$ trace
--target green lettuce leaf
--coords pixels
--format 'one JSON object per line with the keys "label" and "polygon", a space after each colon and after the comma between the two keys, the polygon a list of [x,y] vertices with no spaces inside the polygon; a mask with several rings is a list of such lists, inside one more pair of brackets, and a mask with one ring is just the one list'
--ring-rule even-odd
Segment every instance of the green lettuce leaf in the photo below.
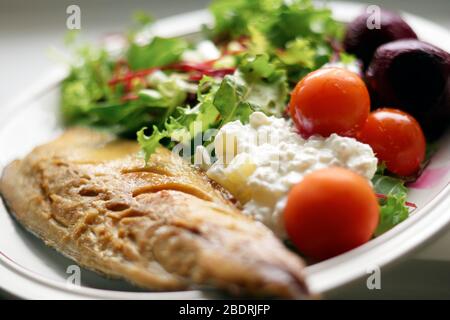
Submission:
{"label": "green lettuce leaf", "polygon": [[253,111],[251,106],[245,99],[248,88],[244,85],[246,84],[240,82],[236,76],[226,76],[223,80],[214,98],[213,103],[219,112],[221,117],[221,123],[224,124],[236,120],[240,120],[244,123],[248,122],[248,117]]}
{"label": "green lettuce leaf", "polygon": [[375,236],[378,236],[389,230],[406,219],[409,215],[409,211],[406,205],[407,194],[408,190],[403,180],[393,177],[376,174],[372,181],[375,192],[382,195],[386,196],[386,199],[380,199],[380,219],[379,224],[375,232]]}
{"label": "green lettuce leaf", "polygon": [[138,95],[143,105],[147,107],[160,108],[165,109],[159,120],[155,122],[161,127],[174,112],[176,108],[184,104],[187,98],[188,94],[186,90],[184,82],[182,80],[170,77],[166,77],[161,80],[155,81],[152,85],[152,89],[143,89],[138,92]]}
{"label": "green lettuce leaf", "polygon": [[255,56],[249,55],[245,56],[241,62],[238,72],[235,76],[238,83],[240,82],[245,89],[241,98],[244,101],[248,103],[253,111],[261,111],[269,115],[281,116],[286,106],[289,90],[286,72],[276,64],[269,61],[269,56],[265,54]]}
{"label": "green lettuce leaf", "polygon": [[290,42],[300,36],[311,40],[318,43],[325,42],[330,39],[340,39],[343,35],[344,29],[343,25],[337,22],[333,19],[331,10],[327,8],[319,8],[313,5],[312,1],[306,0],[295,0],[284,4],[274,13],[275,19],[268,29],[268,37],[273,44],[278,47],[284,47],[286,43]]}
{"label": "green lettuce leaf", "polygon": [[[145,88],[143,83],[136,81],[132,83],[131,90],[125,90],[125,85],[119,81],[116,85],[110,85],[110,80],[120,75],[115,72],[120,65],[118,61],[126,60],[132,70],[147,68],[165,65],[178,61],[182,52],[189,46],[184,39],[168,39],[155,37],[148,44],[140,45],[131,41],[129,48],[120,53],[111,54],[105,48],[88,45],[75,46],[75,35],[71,33],[67,38],[67,43],[75,52],[69,76],[63,81],[61,88],[61,113],[63,121],[69,125],[84,125],[106,129],[114,133],[132,138],[136,137],[136,131],[145,126],[156,125],[160,128],[175,111],[177,107],[183,105],[190,90],[178,80],[167,76]],[[152,18],[143,12],[139,12],[134,16],[138,25],[129,35],[129,39],[134,39],[139,32],[152,22]]]}
{"label": "green lettuce leaf", "polygon": [[405,205],[406,197],[397,195],[389,195],[385,202],[381,205],[380,212],[380,221],[378,226],[375,232],[375,236],[378,236],[384,233],[406,219],[409,215],[409,210]]}
{"label": "green lettuce leaf", "polygon": [[267,0],[262,1],[232,0],[215,0],[210,8],[215,19],[215,24],[211,31],[212,37],[219,40],[228,39],[245,39],[249,53],[256,55],[265,53],[269,55],[270,59],[277,58],[280,64],[286,71],[290,84],[293,85],[308,73],[319,68],[330,60],[334,51],[331,43],[342,39],[344,32],[344,25],[334,20],[330,9],[315,7],[311,0],[293,0],[289,1]]}
{"label": "green lettuce leaf", "polygon": [[155,20],[153,16],[147,12],[142,10],[138,10],[133,13],[133,20],[137,23],[140,28],[145,27],[152,24]]}
{"label": "green lettuce leaf", "polygon": [[[154,150],[155,141],[159,142],[163,139],[168,137],[172,138],[163,145],[169,148],[173,148],[177,142],[190,146],[192,152],[199,145],[204,145],[210,143],[214,135],[203,135],[209,129],[217,129],[229,122],[237,120],[247,124],[251,113],[259,110],[266,113],[280,116],[285,106],[288,94],[287,81],[284,71],[277,68],[276,64],[270,63],[267,55],[249,56],[244,57],[237,72],[233,75],[228,75],[221,81],[205,76],[199,84],[197,94],[199,103],[194,107],[177,108],[173,116],[169,117],[164,126],[164,131],[156,131],[150,136],[143,139],[143,133],[141,130],[141,141],[147,160]],[[150,148],[144,146],[151,144]],[[201,139],[197,138],[201,134]]]}
{"label": "green lettuce leaf", "polygon": [[178,61],[181,55],[188,47],[187,42],[181,38],[166,38],[154,37],[148,44],[142,45],[133,42],[130,46],[127,55],[129,66],[134,70],[145,69],[155,67],[164,66]]}
{"label": "green lettuce leaf", "polygon": [[[177,107],[174,115],[169,117],[165,123],[161,131],[155,126],[151,135],[147,137],[141,129],[137,134],[139,143],[144,153],[146,163],[151,155],[161,143],[161,140],[165,139],[164,147],[171,149],[180,143],[184,145],[191,146],[191,150],[195,150],[195,146],[203,144],[205,139],[211,141],[210,138],[203,135],[208,129],[215,128],[220,124],[220,115],[213,103],[214,97],[219,87],[219,85],[215,79],[205,76],[200,82],[198,88],[198,98],[199,102],[194,108],[186,107]],[[200,141],[194,139],[201,135]],[[183,154],[182,155],[188,157],[193,155]],[[190,144],[194,141],[193,145]]]}
{"label": "green lettuce leaf", "polygon": [[83,46],[76,51],[77,58],[72,67],[69,75],[63,82],[61,87],[62,93],[61,110],[63,119],[65,123],[71,123],[80,119],[98,102],[114,99],[115,94],[107,84],[108,80],[112,77],[113,67],[113,63],[105,50],[87,46]]}
{"label": "green lettuce leaf", "polygon": [[105,69],[106,61],[92,60],[87,60],[79,67],[74,67],[70,76],[62,84],[62,110],[63,118],[67,124],[74,124],[90,126],[109,130],[111,132],[133,138],[138,130],[144,126],[155,125],[161,128],[170,116],[174,114],[177,107],[183,105],[187,98],[188,92],[185,81],[174,77],[162,75],[151,81],[151,88],[135,90],[136,98],[129,101],[122,100],[123,93],[119,84],[114,91],[107,83],[113,70],[107,69],[103,73],[94,71]]}
{"label": "green lettuce leaf", "polygon": [[168,137],[167,132],[168,131],[159,131],[158,127],[154,126],[153,127],[153,131],[151,136],[146,136],[144,132],[147,128],[148,127],[144,127],[139,131],[137,133],[137,139],[144,153],[145,161],[147,163],[151,155],[155,152],[157,148],[161,146],[160,144],[160,140],[166,137]]}
{"label": "green lettuce leaf", "polygon": [[259,29],[264,28],[272,19],[272,15],[274,11],[278,10],[283,2],[283,0],[213,0],[209,8],[215,19],[215,25],[211,32],[213,37],[223,39],[236,38],[243,35],[249,35],[250,32],[249,27],[252,25]]}
{"label": "green lettuce leaf", "polygon": [[310,69],[314,68],[315,62],[316,51],[309,40],[302,38],[298,38],[291,41],[286,44],[286,50],[278,53],[278,57],[281,61],[283,63],[287,65],[298,65]]}

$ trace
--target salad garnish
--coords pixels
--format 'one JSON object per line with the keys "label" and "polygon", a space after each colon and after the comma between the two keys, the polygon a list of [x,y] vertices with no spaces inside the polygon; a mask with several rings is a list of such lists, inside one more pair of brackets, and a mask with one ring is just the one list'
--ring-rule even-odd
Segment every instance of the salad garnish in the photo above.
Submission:
{"label": "salad garnish", "polygon": [[[287,102],[287,94],[301,77],[329,62],[335,56],[337,43],[342,41],[344,26],[332,18],[329,8],[317,8],[308,0],[299,0],[287,2],[279,0],[261,1],[237,1],[217,0],[211,4],[210,9],[215,19],[214,26],[204,31],[205,36],[219,49],[220,56],[214,59],[192,62],[183,60],[183,54],[196,49],[194,44],[180,38],[166,39],[157,36],[143,43],[140,36],[153,20],[140,13],[137,17],[142,26],[141,30],[135,30],[126,37],[127,44],[119,54],[112,55],[104,48],[85,46],[77,50],[77,58],[72,67],[70,76],[63,82],[63,119],[70,124],[82,124],[105,128],[119,134],[131,137],[144,126],[150,128],[146,133],[154,134],[153,141],[160,135],[160,131],[166,131],[167,122],[176,123],[171,119],[186,118],[181,109],[190,109],[191,113],[208,112],[215,107],[221,119],[210,125],[216,126],[236,119],[236,113],[243,122],[250,109],[267,111],[271,114],[281,114]],[[211,90],[196,95],[200,80],[206,76],[214,79]],[[223,99],[231,93],[234,98],[235,111],[229,112],[220,107],[229,102]],[[216,103],[208,108],[197,107],[207,93]],[[149,151],[155,150],[143,145],[143,149]],[[153,77],[155,73],[164,76]],[[153,130],[154,125],[159,131]],[[260,98],[260,93],[266,97]]]}
{"label": "salad garnish", "polygon": [[[370,145],[380,162],[378,172],[372,180],[373,191],[380,207],[379,223],[373,235],[379,236],[407,218],[416,205],[407,201],[407,183],[423,169],[425,154],[425,139],[420,126],[430,120],[416,119],[402,111],[393,108],[383,110],[391,115],[392,121],[370,109],[383,107],[370,95],[374,92],[383,97],[382,87],[378,83],[390,73],[383,69],[383,56],[371,49],[370,57],[362,56],[358,48],[370,40],[370,35],[352,38],[352,29],[360,29],[360,22],[353,23],[347,30],[345,25],[334,20],[330,8],[314,6],[311,0],[214,0],[209,9],[215,20],[213,26],[203,28],[202,40],[189,41],[184,38],[165,38],[148,35],[148,29],[153,20],[141,12],[136,16],[139,27],[120,37],[123,45],[112,52],[107,46],[99,47],[84,45],[75,49],[76,53],[69,76],[63,81],[61,110],[65,123],[71,125],[87,125],[103,129],[139,141],[146,163],[158,147],[162,146],[177,152],[185,158],[192,159],[198,147],[208,150],[214,163],[214,137],[224,125],[237,121],[245,126],[254,112],[261,112],[266,115],[287,118],[304,138],[315,135],[340,134]],[[407,167],[402,159],[394,159],[396,154],[407,152],[411,164]],[[395,125],[399,114],[408,119],[409,127]],[[408,138],[413,129],[417,139],[410,143],[399,136]],[[415,46],[415,51],[432,50],[427,45]],[[405,37],[401,32],[393,39],[383,38],[383,43]],[[344,47],[351,48],[354,55],[344,51]],[[447,54],[439,51],[436,58]],[[407,106],[392,104],[399,109]],[[397,23],[406,24],[403,20],[397,19]]]}

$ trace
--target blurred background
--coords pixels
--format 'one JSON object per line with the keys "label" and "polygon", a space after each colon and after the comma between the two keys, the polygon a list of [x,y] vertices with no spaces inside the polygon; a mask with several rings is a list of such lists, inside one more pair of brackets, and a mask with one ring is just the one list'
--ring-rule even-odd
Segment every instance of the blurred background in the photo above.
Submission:
{"label": "blurred background", "polygon": [[[140,10],[148,11],[156,18],[163,18],[171,15],[204,8],[210,0],[129,0],[125,1],[91,0],[72,1],[62,0],[0,0],[0,67],[1,72],[0,89],[0,115],[2,105],[20,97],[22,91],[37,81],[49,71],[56,62],[50,58],[50,48],[64,48],[63,40],[66,32],[66,8],[73,3],[81,7],[81,33],[83,38],[95,41],[106,33],[124,30],[130,23],[133,12]],[[366,287],[365,280],[352,283],[329,294],[328,297],[341,299],[350,298],[380,298],[384,299],[399,298],[450,298],[450,233],[440,237],[430,245],[394,266],[382,270],[382,289],[369,291]],[[395,10],[401,10],[424,17],[450,30],[450,0],[373,0],[369,3]],[[353,2],[368,3],[369,1],[353,0]]]}

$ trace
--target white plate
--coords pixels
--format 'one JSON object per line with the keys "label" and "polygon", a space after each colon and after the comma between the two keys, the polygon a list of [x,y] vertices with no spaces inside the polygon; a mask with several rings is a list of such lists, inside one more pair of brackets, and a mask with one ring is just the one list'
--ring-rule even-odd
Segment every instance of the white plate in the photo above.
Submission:
{"label": "white plate", "polygon": [[[208,298],[202,291],[191,291],[159,293],[144,292],[122,281],[105,279],[88,270],[81,270],[81,287],[67,286],[65,281],[69,276],[65,270],[74,263],[47,247],[39,240],[27,232],[13,220],[2,203],[0,203],[0,288],[18,297],[32,299],[180,299]],[[450,137],[448,134],[426,172],[421,187],[411,189],[409,200],[419,205],[410,218],[382,236],[350,252],[318,264],[307,267],[306,272],[308,282],[313,293],[322,293],[362,276],[373,267],[381,267],[398,259],[424,243],[446,227],[450,221]],[[35,146],[50,140],[62,131],[57,118],[59,99],[58,85],[65,75],[65,70],[55,69],[47,78],[43,79],[9,106],[3,112],[0,122],[0,170],[11,160],[25,155]],[[198,11],[173,17],[159,21],[151,31],[162,36],[175,36],[198,32],[202,24],[211,22],[211,18],[206,11]],[[405,14],[405,17],[422,39],[435,44],[450,52],[450,34],[444,29],[416,16]],[[350,20],[362,10],[363,6],[347,3],[330,3],[337,19],[345,22]]]}

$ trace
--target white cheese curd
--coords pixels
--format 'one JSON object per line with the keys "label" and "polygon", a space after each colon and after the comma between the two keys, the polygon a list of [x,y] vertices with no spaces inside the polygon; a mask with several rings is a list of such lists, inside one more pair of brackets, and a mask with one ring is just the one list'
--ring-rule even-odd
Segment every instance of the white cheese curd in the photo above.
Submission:
{"label": "white cheese curd", "polygon": [[220,58],[221,54],[219,50],[214,43],[208,40],[206,40],[198,43],[195,49],[189,50],[185,50],[182,55],[182,60],[188,62],[199,63]]}
{"label": "white cheese curd", "polygon": [[377,160],[370,146],[359,142],[352,138],[343,137],[333,134],[327,138],[316,136],[304,140],[295,130],[291,122],[282,118],[269,117],[260,112],[255,112],[250,117],[249,124],[244,125],[239,121],[230,122],[221,128],[216,137],[214,144],[217,161],[208,169],[207,175],[230,191],[244,205],[244,213],[252,216],[265,224],[281,237],[286,237],[282,217],[288,194],[291,188],[302,180],[305,175],[316,170],[332,166],[346,167],[370,180],[375,174],[377,167]]}

